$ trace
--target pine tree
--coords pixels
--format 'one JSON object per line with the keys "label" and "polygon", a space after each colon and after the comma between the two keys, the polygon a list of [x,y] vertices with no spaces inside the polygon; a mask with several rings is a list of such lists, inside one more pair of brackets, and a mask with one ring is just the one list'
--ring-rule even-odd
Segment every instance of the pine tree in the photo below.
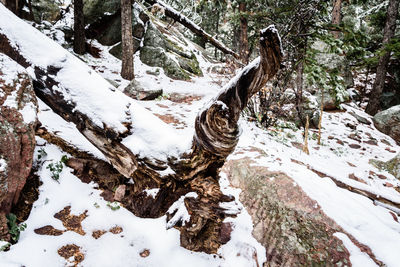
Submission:
{"label": "pine tree", "polygon": [[122,44],[122,63],[121,76],[125,79],[130,80],[134,80],[134,66],[133,57],[134,53],[133,48],[132,22],[132,4],[131,0],[121,0],[121,22]]}
{"label": "pine tree", "polygon": [[74,52],[81,55],[85,53],[85,30],[83,10],[83,1],[81,0],[74,0]]}
{"label": "pine tree", "polygon": [[[376,79],[373,86],[371,93],[369,102],[366,108],[366,112],[371,115],[375,115],[378,111],[380,107],[380,100],[385,82],[388,62],[389,62],[391,52],[390,49],[380,57],[376,73]],[[396,25],[396,21],[398,13],[399,5],[399,0],[390,0],[387,9],[387,16],[385,24],[383,41],[382,42],[382,46],[385,47],[390,42],[393,37],[395,33]]]}

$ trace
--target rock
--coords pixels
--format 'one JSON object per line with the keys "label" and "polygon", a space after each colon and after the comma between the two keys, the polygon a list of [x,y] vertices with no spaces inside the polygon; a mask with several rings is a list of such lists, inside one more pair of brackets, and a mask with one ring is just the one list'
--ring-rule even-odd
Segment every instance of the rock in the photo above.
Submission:
{"label": "rock", "polygon": [[[338,108],[341,103],[348,102],[350,99],[350,95],[346,89],[354,86],[351,70],[349,66],[349,63],[344,55],[340,55],[336,53],[331,53],[329,46],[325,42],[321,41],[317,41],[311,45],[317,51],[318,51],[316,56],[317,62],[320,65],[330,73],[342,73],[344,77],[342,81],[338,81],[335,85],[337,87],[332,87],[328,81],[326,85],[330,87],[324,89],[324,110],[334,110]],[[321,91],[319,88],[307,88],[308,91],[314,91],[317,89],[317,98],[319,105],[321,102]],[[306,87],[310,87],[306,83]]]}
{"label": "rock", "polygon": [[349,114],[353,116],[353,117],[357,119],[358,122],[368,125],[372,124],[371,123],[368,119],[359,115],[352,111],[350,111]]}
{"label": "rock", "polygon": [[[302,102],[301,107],[302,105],[302,112],[301,116],[303,121],[306,122],[306,116],[308,116],[310,120],[310,127],[317,128],[318,126],[320,114],[319,106],[315,96],[308,92],[304,91],[302,96],[303,96]],[[296,97],[295,92],[291,89],[287,89],[283,95],[283,101],[287,103],[288,111],[284,113],[285,119],[295,122],[299,127],[301,124],[298,112],[296,108]]]}
{"label": "rock", "polygon": [[306,195],[294,182],[291,178],[282,173],[269,171],[266,167],[252,165],[253,162],[248,158],[237,160],[231,160],[224,165],[223,170],[227,175],[232,185],[241,189],[240,200],[251,216],[254,224],[253,235],[266,249],[267,257],[266,266],[350,266],[349,253],[341,242],[333,233],[344,231],[333,220],[326,216],[317,203]]}
{"label": "rock", "polygon": [[119,82],[118,84],[116,81],[109,79],[105,78],[110,84],[116,88],[120,87],[119,86]]}
{"label": "rock", "polygon": [[132,80],[129,85],[125,88],[123,92],[127,95],[135,99],[140,100],[153,100],[162,95],[163,91],[162,89],[154,90],[149,90],[143,87],[138,81],[134,80]]}
{"label": "rock", "polygon": [[5,55],[0,53],[0,220],[3,215],[9,213],[12,207],[18,200],[21,191],[30,173],[32,165],[35,145],[35,129],[37,122],[37,113],[38,107],[36,97],[33,90],[32,80],[27,73],[22,67]]}
{"label": "rock", "polygon": [[392,137],[396,142],[400,142],[400,105],[397,105],[385,110],[378,113],[373,117],[373,121],[376,128],[380,131]]}
{"label": "rock", "polygon": [[199,64],[194,54],[189,51],[187,51],[180,46],[164,36],[161,32],[153,23],[149,23],[145,35],[144,34],[143,46],[140,50],[140,58],[142,62],[150,66],[163,68],[166,75],[172,79],[189,80],[190,78],[189,73],[197,75],[202,75],[202,72],[199,66]]}
{"label": "rock", "polygon": [[[122,47],[121,43],[119,43],[109,50],[110,54],[111,54],[117,58],[120,59],[122,59]],[[139,49],[140,47],[140,39],[138,39],[134,37],[133,40],[133,50],[135,54]]]}
{"label": "rock", "polygon": [[[119,13],[120,1],[117,3],[113,1],[91,1],[98,3],[96,4],[92,3],[92,5],[88,6],[85,14],[85,9],[84,7],[85,18],[90,25],[89,28],[89,36],[97,39],[101,44],[109,46],[116,44],[121,41],[121,18]],[[138,43],[137,47],[139,47],[141,38],[142,40],[145,30],[145,22],[149,19],[142,7],[136,3],[132,6],[132,33],[134,38],[138,39]],[[102,7],[104,11],[99,10],[97,9]]]}
{"label": "rock", "polygon": [[163,68],[166,75],[173,79],[185,80],[189,80],[190,76],[182,70],[177,62],[171,58],[163,48],[159,47],[144,46],[140,50],[140,58],[142,62],[150,66]]}
{"label": "rock", "polygon": [[[109,24],[101,34],[97,36],[97,39],[101,44],[110,46],[115,44],[121,41],[121,20],[120,16],[115,16],[111,21]],[[140,44],[140,40],[143,38],[145,29],[144,24],[139,18],[139,17],[132,16],[132,32],[134,39],[138,39],[138,43],[137,48]]]}
{"label": "rock", "polygon": [[[347,102],[351,99],[350,98],[347,92],[345,93],[341,99],[338,99],[338,98],[334,92],[324,92],[323,106],[325,111],[328,111],[337,110],[340,104],[343,103]],[[316,99],[318,103],[319,107],[321,105],[322,95],[321,96],[321,91],[318,91],[316,94]]]}
{"label": "rock", "polygon": [[32,0],[32,10],[34,15],[35,21],[40,22],[44,20],[52,22],[55,22],[61,15],[61,10],[57,2],[58,1],[48,0]]}
{"label": "rock", "polygon": [[115,14],[120,8],[120,0],[110,0],[106,1],[100,0],[83,0],[84,4],[83,11],[84,15],[85,23],[90,24],[107,15]]}
{"label": "rock", "polygon": [[388,172],[398,179],[400,180],[400,153],[393,158],[387,161],[386,162],[373,159],[370,160],[369,163],[377,168]]}

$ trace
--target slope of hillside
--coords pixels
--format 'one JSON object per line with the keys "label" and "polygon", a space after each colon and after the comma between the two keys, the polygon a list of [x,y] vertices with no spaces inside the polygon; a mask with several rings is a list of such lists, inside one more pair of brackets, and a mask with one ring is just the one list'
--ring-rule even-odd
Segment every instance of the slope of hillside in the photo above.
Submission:
{"label": "slope of hillside", "polygon": [[[230,241],[221,247],[215,255],[188,251],[180,246],[179,233],[175,228],[169,228],[166,216],[155,219],[145,219],[136,217],[117,202],[106,201],[95,183],[84,184],[61,160],[64,155],[70,157],[67,152],[37,136],[37,144],[34,164],[41,182],[38,199],[34,203],[31,213],[26,221],[27,229],[21,233],[20,241],[6,252],[0,252],[0,266],[233,266],[260,266],[267,260],[266,249],[252,236],[253,224],[251,217],[243,204],[239,201],[241,190],[230,185],[229,173],[222,173],[220,182],[225,194],[236,197],[227,208],[239,215],[226,221],[231,227]],[[318,146],[315,138],[316,132],[311,130],[309,144],[310,156],[302,152],[303,132],[290,123],[282,122],[280,127],[271,127],[265,131],[243,117],[240,122],[242,132],[238,146],[227,161],[250,159],[252,166],[261,166],[273,171],[284,173],[293,180],[293,184],[318,203],[317,207],[340,226],[344,231],[335,233],[350,253],[352,266],[375,266],[382,263],[387,266],[397,266],[400,261],[399,251],[400,247],[400,181],[386,171],[378,169],[371,164],[371,159],[387,161],[400,152],[400,148],[394,140],[376,130],[369,116],[352,103],[342,105],[342,111],[324,113],[322,123],[322,144]],[[211,68],[225,66],[208,62],[190,41],[186,40],[188,47],[196,56],[204,77],[194,77],[189,81],[174,80],[166,76],[161,68],[144,65],[137,54],[135,58],[135,77],[145,88],[163,89],[163,96],[151,101],[131,101],[140,107],[133,114],[134,120],[149,131],[139,132],[140,138],[125,141],[137,155],[161,158],[173,152],[176,141],[186,148],[192,137],[195,118],[199,110],[217,94],[223,84],[229,80],[229,76],[210,72]],[[102,160],[106,160],[102,153],[83,137],[73,124],[66,122],[40,100],[39,120],[48,131],[79,150],[86,152]],[[107,51],[111,48],[102,45],[94,40],[90,43],[100,50],[100,59],[87,54],[79,58],[100,75],[118,85],[118,90],[122,91],[130,83],[119,76],[121,62]],[[169,125],[167,130],[158,128],[155,122],[139,112],[146,109]],[[189,216],[181,199],[173,205],[182,217]],[[58,163],[63,167],[58,173],[50,167]],[[146,195],[157,194],[156,189],[146,191]],[[360,123],[359,116],[366,120]],[[274,180],[273,176],[263,178]],[[62,37],[57,42],[63,43]],[[92,94],[96,94],[94,87]]]}

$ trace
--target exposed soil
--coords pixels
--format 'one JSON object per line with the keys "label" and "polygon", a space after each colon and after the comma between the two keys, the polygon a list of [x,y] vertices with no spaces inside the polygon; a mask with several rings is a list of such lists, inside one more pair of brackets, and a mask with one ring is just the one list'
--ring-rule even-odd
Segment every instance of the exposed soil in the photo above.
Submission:
{"label": "exposed soil", "polygon": [[[74,244],[68,244],[58,249],[58,253],[61,257],[65,258],[68,262],[73,264],[74,267],[75,267],[85,259],[84,254],[80,251],[80,247]],[[72,259],[70,258],[73,257]]]}
{"label": "exposed soil", "polygon": [[32,208],[34,202],[38,199],[39,195],[39,187],[42,183],[37,175],[35,174],[36,170],[32,169],[30,174],[27,180],[25,185],[22,190],[19,198],[17,204],[13,206],[11,212],[15,214],[17,218],[17,222],[20,223],[24,221],[28,218]]}
{"label": "exposed soil", "polygon": [[81,235],[85,235],[86,234],[82,228],[81,222],[87,217],[87,211],[77,216],[69,214],[71,213],[71,206],[67,206],[62,210],[54,215],[54,217],[62,221],[63,225],[67,230],[76,232],[77,233]]}

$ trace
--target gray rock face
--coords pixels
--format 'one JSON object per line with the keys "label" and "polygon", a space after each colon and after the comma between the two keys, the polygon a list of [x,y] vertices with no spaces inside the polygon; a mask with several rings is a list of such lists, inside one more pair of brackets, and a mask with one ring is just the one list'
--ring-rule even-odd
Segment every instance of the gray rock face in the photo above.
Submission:
{"label": "gray rock face", "polygon": [[83,10],[85,19],[85,23],[90,24],[91,24],[96,21],[100,18],[108,14],[109,15],[113,14],[119,10],[121,5],[120,4],[121,0],[109,0],[105,1],[101,0],[83,0],[84,4]]}
{"label": "gray rock face", "polygon": [[395,157],[387,161],[386,162],[373,159],[371,159],[369,163],[371,164],[379,169],[384,170],[388,172],[400,180],[400,154],[397,154]]}
{"label": "gray rock face", "polygon": [[[120,42],[119,44],[115,46],[109,50],[110,54],[111,54],[117,58],[120,59],[122,59],[122,46]],[[139,49],[140,47],[140,40],[134,37],[133,40],[133,50],[135,54]]]}
{"label": "gray rock face", "polygon": [[400,105],[397,105],[385,110],[378,113],[373,117],[373,121],[376,128],[380,131],[392,137],[396,142],[400,142]]}
{"label": "gray rock face", "polygon": [[[310,127],[318,127],[319,120],[320,114],[320,108],[318,103],[316,97],[312,95],[309,92],[305,91],[303,92],[302,107],[302,119],[304,122],[307,115],[310,121]],[[291,89],[287,89],[284,93],[283,98],[287,104],[287,106],[289,111],[284,114],[286,119],[294,122],[298,125],[302,125],[301,124],[298,113],[295,107],[296,99],[295,92]]]}
{"label": "gray rock face", "polygon": [[[22,67],[5,55],[0,53],[0,222],[4,219],[4,215],[9,213],[12,207],[18,200],[20,193],[23,188],[31,170],[35,145],[35,129],[37,122],[37,101],[34,93],[31,79]],[[0,237],[6,235],[4,226],[0,225],[3,233],[0,230]]]}
{"label": "gray rock face", "polygon": [[163,91],[162,89],[156,90],[150,90],[143,87],[138,81],[134,80],[132,80],[129,85],[125,88],[123,92],[127,95],[135,99],[140,100],[153,100],[162,95]]}
{"label": "gray rock face", "polygon": [[[101,44],[110,46],[116,44],[121,41],[121,18],[119,13],[120,5],[120,1],[92,1],[88,1],[88,6],[84,7],[85,22],[91,24],[89,30],[95,32],[96,38]],[[139,44],[144,35],[145,29],[144,25],[149,19],[142,8],[136,3],[132,8],[132,33],[134,37],[139,40]]]}
{"label": "gray rock face", "polygon": [[35,21],[41,21],[46,20],[52,22],[53,22],[59,18],[61,14],[61,11],[56,1],[50,0],[32,0],[32,10],[34,15]]}
{"label": "gray rock face", "polygon": [[184,50],[163,35],[153,23],[149,23],[144,37],[143,46],[140,50],[140,58],[143,63],[151,66],[163,68],[166,75],[171,78],[176,79],[186,80],[190,79],[189,73],[197,75],[202,75],[199,65],[194,55]]}
{"label": "gray rock face", "polygon": [[291,178],[282,173],[270,172],[266,167],[252,166],[251,159],[241,159],[228,161],[223,168],[233,186],[242,189],[240,200],[251,216],[254,224],[253,236],[266,248],[267,258],[266,266],[350,266],[349,253],[340,240],[332,234],[344,231],[335,222],[324,214],[315,201],[311,199],[295,184]]}
{"label": "gray rock face", "polygon": [[[329,73],[335,73],[337,72],[343,74],[344,78],[342,82],[337,82],[337,88],[328,88],[324,89],[324,110],[336,110],[339,106],[339,104],[344,103],[350,100],[349,94],[346,89],[350,87],[354,86],[354,82],[349,64],[345,56],[336,54],[337,53],[331,53],[327,44],[321,41],[318,41],[313,44],[313,48],[319,51],[316,58],[319,65],[323,66]],[[310,91],[314,91],[317,89],[317,94],[316,94],[318,103],[321,103],[321,93],[319,88],[312,88]]]}

